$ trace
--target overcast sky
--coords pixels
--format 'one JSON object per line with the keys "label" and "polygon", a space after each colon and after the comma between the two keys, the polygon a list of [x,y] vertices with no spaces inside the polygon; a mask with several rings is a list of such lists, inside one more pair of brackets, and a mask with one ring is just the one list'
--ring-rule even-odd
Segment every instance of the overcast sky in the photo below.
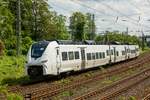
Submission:
{"label": "overcast sky", "polygon": [[89,12],[93,14],[95,14],[95,20],[97,28],[97,33],[108,30],[111,31],[117,30],[120,31],[126,31],[127,26],[129,29],[129,33],[135,35],[141,35],[141,32],[136,32],[139,31],[144,31],[144,34],[149,34],[150,36],[150,32],[146,32],[149,31],[150,31],[150,0],[50,0],[48,1],[49,5],[53,8],[51,9],[54,10],[59,14],[62,14],[68,17],[69,18],[73,12],[78,11],[85,13]]}

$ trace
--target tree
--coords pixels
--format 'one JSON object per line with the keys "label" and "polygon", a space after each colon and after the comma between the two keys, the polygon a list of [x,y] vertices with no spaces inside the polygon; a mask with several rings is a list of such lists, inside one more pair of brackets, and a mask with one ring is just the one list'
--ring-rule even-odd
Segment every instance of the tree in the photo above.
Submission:
{"label": "tree", "polygon": [[94,19],[95,19],[94,16],[94,14],[88,13],[86,15],[86,29],[87,39],[90,40],[94,40],[95,36],[96,36],[95,31],[96,31],[96,27]]}
{"label": "tree", "polygon": [[[56,15],[58,14],[54,11],[51,11],[49,5],[48,5],[46,0],[21,0],[21,22],[21,26],[22,32],[21,30],[22,44],[22,48],[24,53],[25,55],[25,53],[29,47],[30,46],[22,43],[26,43],[26,39],[27,40],[33,39],[31,40],[36,41],[47,39],[45,40],[60,39],[66,39],[68,38],[68,34],[67,29],[65,25],[66,17],[61,15]],[[11,54],[15,54],[16,50],[16,27],[17,9],[17,0],[0,0],[0,38],[4,43],[8,54],[13,55]],[[28,43],[29,44],[32,42]]]}
{"label": "tree", "polygon": [[138,37],[134,36],[127,35],[122,33],[112,32],[107,32],[107,34],[106,32],[104,36],[102,36],[100,35],[96,37],[96,41],[100,41],[105,40],[105,44],[107,42],[115,41],[119,41],[117,42],[124,43],[135,44],[142,45],[140,43],[140,39]]}
{"label": "tree", "polygon": [[70,29],[71,29],[74,40],[81,40],[79,41],[87,39],[89,40],[93,40],[95,37],[95,31],[96,27],[94,19],[94,15],[90,14],[91,13],[84,14],[80,12],[75,12],[75,14],[74,12],[70,18]]}
{"label": "tree", "polygon": [[6,48],[8,49],[10,46],[10,48],[13,47],[13,41],[8,41],[8,40],[13,38],[14,32],[13,26],[14,18],[13,14],[11,12],[8,8],[9,8],[9,3],[3,0],[0,0],[0,38],[4,43]]}
{"label": "tree", "polygon": [[76,40],[81,41],[85,39],[85,32],[84,34],[85,30],[84,32],[86,22],[86,18],[85,15],[80,12],[77,12],[73,13],[73,14],[70,18],[70,26],[69,26],[71,30],[73,35],[73,39]]}

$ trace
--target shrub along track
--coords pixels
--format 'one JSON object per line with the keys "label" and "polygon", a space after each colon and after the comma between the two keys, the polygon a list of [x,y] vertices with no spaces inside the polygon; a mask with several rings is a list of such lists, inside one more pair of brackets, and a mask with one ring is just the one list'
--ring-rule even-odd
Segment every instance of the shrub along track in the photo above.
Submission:
{"label": "shrub along track", "polygon": [[46,84],[46,85],[43,83],[36,85],[32,84],[34,85],[25,86],[19,87],[21,86],[16,86],[15,88],[9,89],[14,92],[18,92],[22,94],[24,97],[28,97],[32,99],[37,99],[46,97],[50,97],[58,94],[64,91],[78,87],[81,85],[91,83],[89,82],[97,81],[108,76],[112,75],[126,71],[130,69],[134,69],[140,67],[144,64],[149,62],[150,60],[150,54],[147,53],[142,56],[141,56],[137,59],[124,63],[124,62],[120,64],[118,64],[113,67],[107,69],[107,71],[93,76],[92,77],[77,79],[73,79],[75,80],[67,84],[62,85],[54,84],[48,84],[50,85]]}

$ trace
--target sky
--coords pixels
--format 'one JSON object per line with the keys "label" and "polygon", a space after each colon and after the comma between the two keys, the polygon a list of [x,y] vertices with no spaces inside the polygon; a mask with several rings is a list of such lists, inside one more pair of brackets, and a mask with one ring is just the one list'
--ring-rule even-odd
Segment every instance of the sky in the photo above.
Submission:
{"label": "sky", "polygon": [[127,29],[128,26],[129,34],[134,35],[141,36],[143,30],[143,34],[150,35],[150,0],[48,0],[48,4],[50,5],[51,9],[52,10],[56,11],[58,14],[62,14],[66,16],[68,18],[67,23],[69,23],[69,18],[72,14],[74,12],[79,11],[85,13],[90,13],[95,14],[96,31],[98,34],[107,31],[116,31],[125,32]]}

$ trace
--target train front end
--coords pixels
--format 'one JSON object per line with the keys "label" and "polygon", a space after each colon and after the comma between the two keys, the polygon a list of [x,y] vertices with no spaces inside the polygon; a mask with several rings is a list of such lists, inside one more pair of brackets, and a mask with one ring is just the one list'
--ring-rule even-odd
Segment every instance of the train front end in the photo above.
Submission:
{"label": "train front end", "polygon": [[47,74],[48,64],[48,50],[47,50],[49,43],[49,41],[41,41],[33,44],[32,45],[29,50],[27,55],[26,70],[26,74],[31,77],[35,77],[42,76]]}

